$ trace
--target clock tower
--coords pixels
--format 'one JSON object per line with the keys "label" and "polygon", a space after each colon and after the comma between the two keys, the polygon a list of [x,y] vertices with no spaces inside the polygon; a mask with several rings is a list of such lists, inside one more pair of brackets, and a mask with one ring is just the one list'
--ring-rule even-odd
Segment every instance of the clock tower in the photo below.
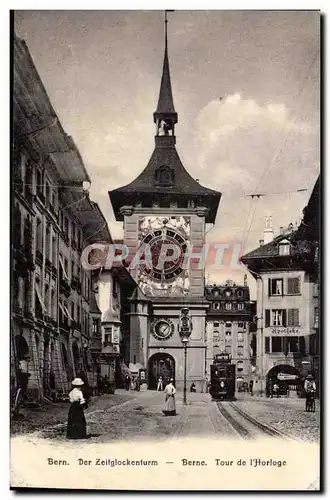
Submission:
{"label": "clock tower", "polygon": [[197,387],[204,383],[206,360],[206,324],[205,319],[208,303],[204,297],[204,270],[202,251],[205,240],[205,224],[215,222],[221,193],[205,187],[191,177],[183,165],[176,150],[175,127],[179,119],[173,101],[168,54],[167,23],[165,18],[165,50],[161,83],[157,108],[153,115],[155,126],[155,147],[148,164],[139,176],[129,184],[108,192],[116,219],[124,224],[124,243],[130,251],[126,260],[130,272],[138,286],[131,299],[130,320],[130,362],[141,364],[147,371],[149,388],[154,389],[159,375],[166,379],[173,376],[179,389],[183,383],[183,349],[178,329],[181,308],[188,308],[192,322],[192,331],[188,347],[187,370],[187,383],[194,381]]}

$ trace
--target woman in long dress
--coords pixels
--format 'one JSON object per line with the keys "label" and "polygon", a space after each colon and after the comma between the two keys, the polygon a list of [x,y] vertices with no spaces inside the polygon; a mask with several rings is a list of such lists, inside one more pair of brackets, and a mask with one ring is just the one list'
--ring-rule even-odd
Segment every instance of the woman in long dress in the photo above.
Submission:
{"label": "woman in long dress", "polygon": [[87,437],[86,426],[86,422],[84,413],[84,409],[86,402],[81,389],[84,384],[81,378],[75,378],[72,383],[73,388],[69,394],[69,397],[71,405],[69,411],[67,429],[67,439],[83,439]]}
{"label": "woman in long dress", "polygon": [[169,416],[176,415],[176,411],[175,396],[176,390],[173,384],[174,380],[172,378],[169,383],[169,384],[166,385],[165,390],[165,405],[163,411],[165,415],[165,416]]}

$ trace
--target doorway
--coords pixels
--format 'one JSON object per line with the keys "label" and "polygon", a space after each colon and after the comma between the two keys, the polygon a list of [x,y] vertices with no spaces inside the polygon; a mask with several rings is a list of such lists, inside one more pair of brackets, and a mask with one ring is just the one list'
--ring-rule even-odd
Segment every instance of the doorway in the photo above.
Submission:
{"label": "doorway", "polygon": [[148,388],[152,390],[156,390],[159,377],[163,378],[164,383],[168,383],[170,378],[173,378],[175,383],[175,362],[174,358],[170,355],[166,353],[156,353],[150,357],[148,364]]}

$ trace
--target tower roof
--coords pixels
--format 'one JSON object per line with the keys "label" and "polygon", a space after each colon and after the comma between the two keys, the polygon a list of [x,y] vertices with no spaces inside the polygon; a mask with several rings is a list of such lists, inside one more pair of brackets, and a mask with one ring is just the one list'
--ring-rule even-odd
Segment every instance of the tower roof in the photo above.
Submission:
{"label": "tower roof", "polygon": [[154,114],[154,122],[156,123],[157,119],[162,117],[162,115],[169,116],[167,115],[172,115],[176,124],[177,122],[177,114],[174,107],[171,82],[170,73],[168,54],[167,31],[167,18],[165,18],[165,48],[163,66],[162,77],[157,108]]}
{"label": "tower roof", "polygon": [[172,93],[168,55],[167,40],[167,17],[165,13],[165,50],[162,76],[158,103],[154,118],[157,128],[155,139],[155,148],[147,165],[137,178],[130,183],[114,190],[109,193],[115,216],[118,221],[124,220],[120,209],[126,205],[132,205],[140,203],[142,207],[152,207],[155,202],[166,208],[169,202],[177,202],[177,207],[188,208],[188,201],[196,207],[207,207],[205,218],[206,222],[214,223],[221,196],[220,192],[204,187],[189,174],[182,163],[175,147],[176,139],[174,133],[174,127],[177,122],[177,114],[174,107]]}

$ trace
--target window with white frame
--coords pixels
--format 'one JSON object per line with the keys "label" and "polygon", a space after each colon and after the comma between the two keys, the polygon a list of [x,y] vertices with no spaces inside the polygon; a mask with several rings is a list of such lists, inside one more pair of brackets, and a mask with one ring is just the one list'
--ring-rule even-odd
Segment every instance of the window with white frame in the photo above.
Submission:
{"label": "window with white frame", "polygon": [[269,279],[268,283],[269,285],[269,294],[270,296],[274,296],[283,295],[283,279],[279,279],[278,278],[274,279]]}
{"label": "window with white frame", "polygon": [[220,303],[219,302],[215,302],[214,304],[213,302],[213,309],[218,310],[220,309]]}
{"label": "window with white frame", "polygon": [[281,256],[286,256],[290,255],[290,243],[287,241],[280,243],[278,248],[280,257]]}
{"label": "window with white frame", "polygon": [[283,310],[279,310],[275,309],[276,310],[271,310],[271,326],[283,326]]}
{"label": "window with white frame", "polygon": [[231,310],[232,308],[232,303],[230,302],[226,302],[225,305],[225,309],[227,310]]}
{"label": "window with white frame", "polygon": [[245,305],[246,304],[242,303],[239,302],[237,306],[238,310],[244,310],[245,306]]}
{"label": "window with white frame", "polygon": [[227,328],[231,328],[232,326],[232,322],[228,321],[225,323],[225,327]]}
{"label": "window with white frame", "polygon": [[218,328],[219,326],[219,322],[215,321],[213,323],[213,327]]}

